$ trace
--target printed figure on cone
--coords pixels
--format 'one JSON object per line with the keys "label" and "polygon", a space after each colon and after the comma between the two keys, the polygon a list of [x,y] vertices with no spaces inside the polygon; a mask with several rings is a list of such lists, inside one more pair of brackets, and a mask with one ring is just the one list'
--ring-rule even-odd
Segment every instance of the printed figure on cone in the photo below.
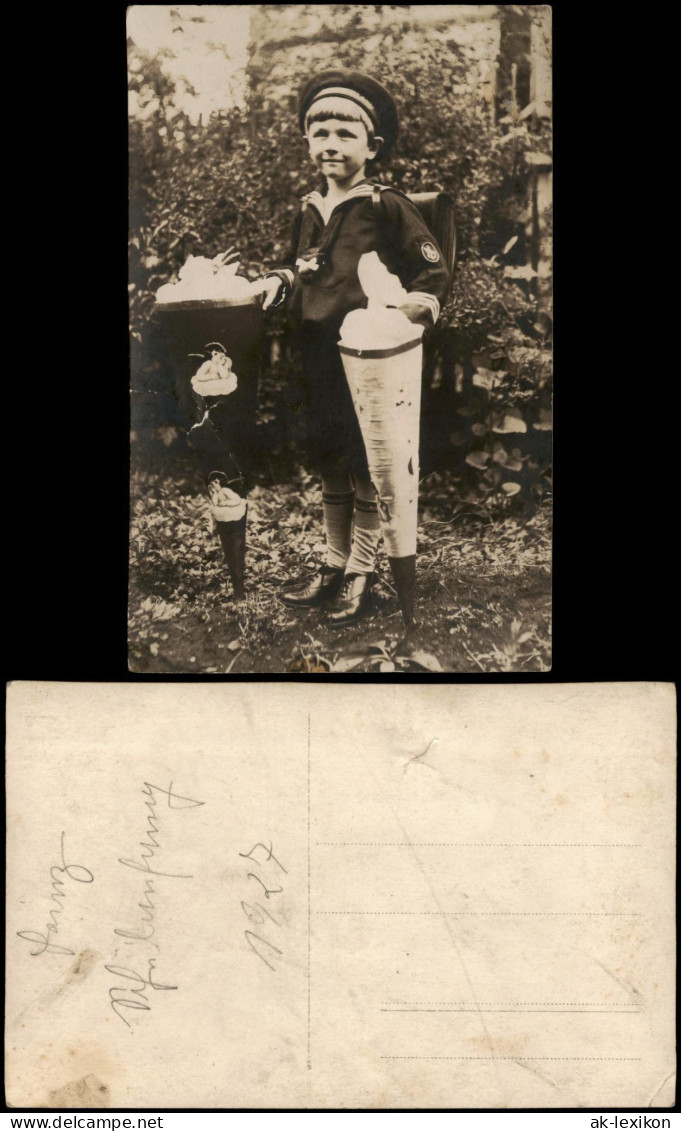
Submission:
{"label": "printed figure on cone", "polygon": [[[386,157],[398,136],[398,115],[392,95],[376,80],[361,73],[335,69],[316,74],[303,86],[299,99],[299,123],[308,143],[311,158],[323,179],[319,189],[304,196],[295,224],[288,265],[267,275],[264,308],[285,303],[299,316],[303,366],[304,401],[310,456],[321,476],[327,559],[316,574],[301,581],[282,596],[287,606],[303,608],[326,604],[331,624],[352,622],[363,611],[374,575],[377,550],[382,528],[406,629],[414,627],[416,500],[418,485],[418,394],[420,390],[421,333],[435,324],[449,287],[449,274],[440,250],[414,204],[401,191],[370,179],[366,166],[378,156]],[[396,293],[387,297],[375,322],[377,337],[365,350],[338,349],[346,316],[367,308],[367,295],[360,279],[360,261],[366,262],[373,252],[387,278],[398,284]],[[381,349],[380,327],[392,342],[388,315],[407,329],[396,328],[401,345],[389,350]],[[394,411],[405,388],[409,420]],[[382,365],[354,365],[357,355],[369,360],[374,352]],[[415,394],[414,371],[419,381]]]}

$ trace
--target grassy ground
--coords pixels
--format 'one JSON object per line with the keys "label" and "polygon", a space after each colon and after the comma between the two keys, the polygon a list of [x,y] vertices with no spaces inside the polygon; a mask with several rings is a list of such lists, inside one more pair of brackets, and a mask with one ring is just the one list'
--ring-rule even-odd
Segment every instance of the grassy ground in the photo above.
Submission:
{"label": "grassy ground", "polygon": [[160,471],[133,471],[129,621],[129,667],[139,673],[297,673],[413,671],[478,672],[538,672],[550,668],[550,516],[546,508],[528,518],[508,517],[492,520],[455,511],[456,490],[449,476],[432,474],[422,483],[417,570],[417,599],[422,626],[408,658],[399,646],[402,624],[387,559],[381,549],[370,609],[360,621],[344,628],[330,628],[321,609],[295,613],[278,600],[282,589],[316,567],[323,554],[320,483],[301,469],[285,483],[261,482],[251,491],[249,504],[246,599],[236,604],[198,474],[187,459],[180,458]]}

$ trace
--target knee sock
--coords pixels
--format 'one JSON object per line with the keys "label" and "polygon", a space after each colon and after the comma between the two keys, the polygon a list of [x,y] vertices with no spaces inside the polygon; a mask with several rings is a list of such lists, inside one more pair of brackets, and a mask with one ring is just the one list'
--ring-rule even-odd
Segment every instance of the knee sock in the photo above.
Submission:
{"label": "knee sock", "polygon": [[331,490],[331,487],[340,485],[323,479],[322,484],[322,501],[325,533],[327,546],[326,555],[326,566],[333,568],[344,568],[350,554],[354,492],[347,483],[344,490]]}
{"label": "knee sock", "polygon": [[375,561],[380,535],[380,524],[376,502],[375,490],[368,476],[355,475],[355,512],[350,555],[346,565],[346,573],[372,573],[375,568]]}

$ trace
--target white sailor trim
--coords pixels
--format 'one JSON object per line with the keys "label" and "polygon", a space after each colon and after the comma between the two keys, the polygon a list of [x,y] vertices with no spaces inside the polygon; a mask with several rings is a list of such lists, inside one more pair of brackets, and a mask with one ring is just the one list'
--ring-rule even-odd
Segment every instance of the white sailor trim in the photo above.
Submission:
{"label": "white sailor trim", "polygon": [[363,182],[353,187],[346,195],[346,199],[357,196],[371,196],[375,187],[380,187],[372,184]]}
{"label": "white sailor trim", "polygon": [[[369,197],[373,194],[374,187],[384,187],[366,183],[362,183],[353,187],[346,195],[331,211],[329,217],[335,212],[337,208],[343,205],[346,201],[362,197]],[[309,204],[313,204],[323,220],[325,213],[325,198],[318,191],[314,190],[300,198],[302,203]]]}
{"label": "white sailor trim", "polygon": [[408,293],[408,297],[409,301],[425,306],[429,309],[433,318],[433,324],[437,322],[440,311],[440,304],[437,298],[433,295],[426,292],[421,292],[416,291]]}
{"label": "white sailor trim", "polygon": [[319,208],[321,202],[323,202],[323,198],[319,192],[314,190],[300,197],[301,203],[312,203]]}

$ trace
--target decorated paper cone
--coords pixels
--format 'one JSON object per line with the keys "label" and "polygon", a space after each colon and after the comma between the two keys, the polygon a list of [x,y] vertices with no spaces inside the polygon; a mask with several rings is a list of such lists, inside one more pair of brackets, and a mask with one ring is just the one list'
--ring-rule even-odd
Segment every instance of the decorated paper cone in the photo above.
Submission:
{"label": "decorated paper cone", "polygon": [[[246,501],[254,442],[257,389],[263,341],[262,295],[255,295],[245,300],[194,300],[157,304],[156,311],[162,325],[175,380],[177,395],[191,425],[187,435],[202,466],[213,514],[236,596],[242,596],[244,584]],[[231,360],[230,377],[204,382],[192,380],[210,352],[210,345]]]}
{"label": "decorated paper cone", "polygon": [[377,494],[378,513],[389,558],[404,558],[415,554],[418,506],[420,402],[421,396],[422,344],[420,338],[389,349],[379,350],[360,350],[338,343],[366,451],[369,472]]}

